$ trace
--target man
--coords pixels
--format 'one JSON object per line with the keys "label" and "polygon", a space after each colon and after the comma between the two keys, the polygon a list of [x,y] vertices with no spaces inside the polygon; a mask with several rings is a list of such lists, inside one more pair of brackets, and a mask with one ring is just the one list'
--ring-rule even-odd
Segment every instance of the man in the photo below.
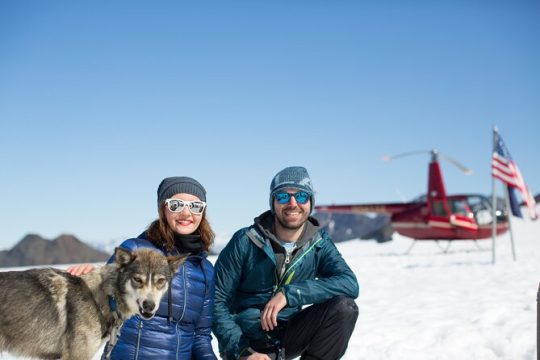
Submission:
{"label": "man", "polygon": [[359,287],[355,276],[327,234],[319,229],[317,220],[309,216],[314,208],[314,191],[307,170],[299,166],[285,168],[274,177],[270,186],[270,210],[255,218],[253,225],[237,231],[227,245],[221,252],[215,264],[216,286],[213,330],[218,339],[221,356],[225,359],[272,360],[299,357],[306,359],[330,360],[340,358],[345,352],[358,316],[358,309],[354,301],[358,295]]}

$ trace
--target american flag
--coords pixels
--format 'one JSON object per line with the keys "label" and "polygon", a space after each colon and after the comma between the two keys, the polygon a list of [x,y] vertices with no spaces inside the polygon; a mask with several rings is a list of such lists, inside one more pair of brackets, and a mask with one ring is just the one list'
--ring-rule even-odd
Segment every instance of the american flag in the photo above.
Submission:
{"label": "american flag", "polygon": [[513,160],[499,133],[495,130],[494,135],[494,147],[492,159],[492,176],[502,181],[507,186],[513,215],[521,217],[520,205],[517,199],[516,190],[519,191],[524,202],[528,209],[531,219],[537,219],[538,215],[536,209],[536,204],[535,200],[524,181],[517,165]]}

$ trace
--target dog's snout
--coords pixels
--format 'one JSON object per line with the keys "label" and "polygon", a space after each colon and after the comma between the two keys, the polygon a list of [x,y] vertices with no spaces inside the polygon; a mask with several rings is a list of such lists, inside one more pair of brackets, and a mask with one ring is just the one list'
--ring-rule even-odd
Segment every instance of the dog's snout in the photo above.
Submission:
{"label": "dog's snout", "polygon": [[152,300],[144,300],[142,306],[144,311],[149,313],[154,311],[155,306],[155,302]]}

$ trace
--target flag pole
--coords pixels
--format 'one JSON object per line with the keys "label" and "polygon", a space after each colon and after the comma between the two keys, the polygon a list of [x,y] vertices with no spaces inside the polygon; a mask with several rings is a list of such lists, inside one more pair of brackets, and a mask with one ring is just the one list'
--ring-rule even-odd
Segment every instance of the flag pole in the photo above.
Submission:
{"label": "flag pole", "polygon": [[[514,244],[514,240],[511,222],[510,216],[511,218],[511,211],[509,211],[508,216],[508,222],[510,235],[512,251],[513,256],[513,260],[516,261],[516,257]],[[511,209],[509,193],[508,186],[505,192],[506,201],[506,205],[507,209]]]}
{"label": "flag pole", "polygon": [[[495,178],[496,177],[492,176],[492,264],[495,264],[496,230],[497,222],[496,210],[497,212],[496,193]],[[492,154],[492,158],[495,151],[497,127],[493,125],[493,135]]]}

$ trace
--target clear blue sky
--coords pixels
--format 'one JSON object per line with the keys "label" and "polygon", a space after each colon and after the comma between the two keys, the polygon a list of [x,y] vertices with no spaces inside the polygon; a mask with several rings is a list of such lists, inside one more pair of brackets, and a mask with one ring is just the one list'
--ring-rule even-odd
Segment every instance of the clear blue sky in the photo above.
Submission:
{"label": "clear blue sky", "polygon": [[496,124],[534,194],[540,192],[539,148],[540,126],[540,3],[536,1],[224,1],[31,1],[3,0],[0,5],[0,249],[11,247],[30,231],[50,239],[68,232],[90,243],[117,241],[140,233],[156,216],[156,187],[163,177],[178,175],[195,176],[208,190],[209,218],[219,236],[226,237],[268,208],[268,186],[273,175],[286,165],[306,165],[317,191],[317,203],[395,201],[412,198],[426,191],[428,155],[387,163],[381,162],[381,155],[435,147],[475,170],[468,178],[446,163],[442,165],[448,192],[490,192],[491,127]]}

